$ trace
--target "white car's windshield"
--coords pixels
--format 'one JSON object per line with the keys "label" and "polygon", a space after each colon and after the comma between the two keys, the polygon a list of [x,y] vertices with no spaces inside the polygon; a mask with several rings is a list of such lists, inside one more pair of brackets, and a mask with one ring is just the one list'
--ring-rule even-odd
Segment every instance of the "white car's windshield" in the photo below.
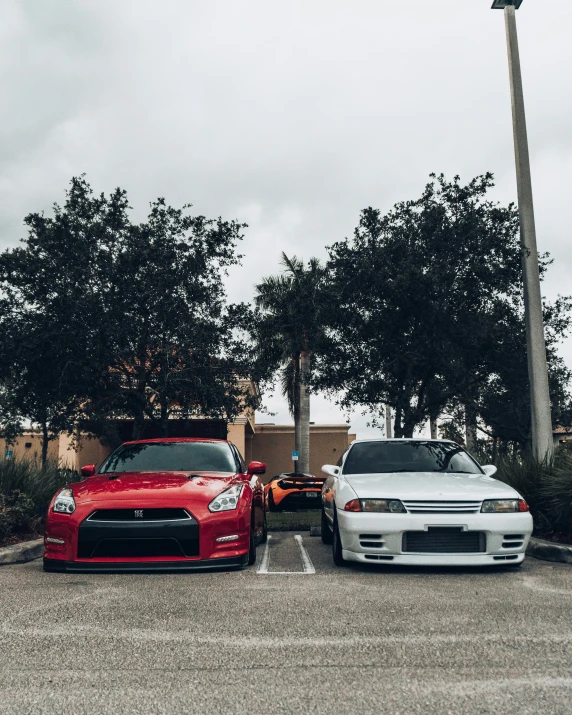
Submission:
{"label": "white car's windshield", "polygon": [[350,450],[343,467],[343,473],[347,475],[356,474],[403,472],[427,472],[483,474],[482,470],[470,456],[459,446],[451,442],[421,441],[404,441],[376,441],[355,443]]}
{"label": "white car's windshield", "polygon": [[230,447],[227,443],[205,442],[158,442],[154,443],[145,443],[125,444],[121,446],[106,459],[99,469],[99,473],[121,472],[182,471],[237,472],[237,467]]}

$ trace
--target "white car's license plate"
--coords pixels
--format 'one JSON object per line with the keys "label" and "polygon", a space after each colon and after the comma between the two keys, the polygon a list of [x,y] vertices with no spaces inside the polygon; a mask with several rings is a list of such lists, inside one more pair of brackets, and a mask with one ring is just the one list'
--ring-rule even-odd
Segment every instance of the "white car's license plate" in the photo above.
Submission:
{"label": "white car's license plate", "polygon": [[318,495],[317,492],[307,492],[306,494],[307,498],[317,498]]}

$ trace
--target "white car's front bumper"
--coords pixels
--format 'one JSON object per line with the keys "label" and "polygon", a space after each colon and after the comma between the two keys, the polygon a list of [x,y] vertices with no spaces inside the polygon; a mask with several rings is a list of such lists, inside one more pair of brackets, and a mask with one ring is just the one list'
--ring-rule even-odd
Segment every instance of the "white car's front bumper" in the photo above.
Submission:
{"label": "white car's front bumper", "polygon": [[[346,560],[368,563],[378,563],[433,566],[438,565],[465,566],[499,565],[522,562],[533,527],[532,517],[529,513],[491,514],[410,514],[401,514],[346,512],[338,510],[337,516],[343,555]],[[481,550],[468,553],[449,553],[442,551],[431,553],[416,553],[410,547],[405,551],[404,532],[428,532],[431,527],[456,527],[464,532],[481,532]]]}

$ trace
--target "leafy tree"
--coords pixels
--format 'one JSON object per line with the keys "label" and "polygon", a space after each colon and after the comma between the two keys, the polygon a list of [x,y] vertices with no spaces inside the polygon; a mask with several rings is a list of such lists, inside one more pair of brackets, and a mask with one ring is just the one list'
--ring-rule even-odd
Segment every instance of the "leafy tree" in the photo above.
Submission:
{"label": "leafy tree", "polygon": [[[118,189],[109,196],[95,196],[85,178],[73,178],[63,208],[55,204],[53,218],[34,213],[25,219],[30,231],[23,247],[7,251],[0,258],[0,273],[6,297],[19,313],[48,327],[40,355],[54,365],[46,384],[60,384],[66,375],[65,407],[74,406],[70,416],[99,436],[114,439],[114,419],[129,416],[134,420],[133,438],[142,436],[146,424],[154,423],[164,436],[168,433],[170,417],[215,416],[231,420],[251,399],[241,379],[250,377],[253,362],[239,331],[247,327],[250,314],[246,305],[227,306],[223,283],[227,268],[240,260],[236,247],[243,224],[188,215],[188,206],[175,210],[162,199],[152,202],[147,220],[137,225],[130,222],[126,192]],[[33,402],[39,388],[23,377],[20,387]],[[20,333],[28,353],[34,344]],[[53,409],[47,421],[53,425]]]}
{"label": "leafy tree", "polygon": [[[451,182],[433,174],[420,199],[397,204],[386,216],[373,207],[363,211],[353,237],[330,247],[331,296],[329,301],[328,348],[319,356],[317,386],[342,393],[341,404],[349,408],[362,404],[379,415],[378,422],[382,421],[382,405],[389,404],[395,409],[395,436],[412,436],[415,427],[440,414],[450,403],[461,404],[473,423],[477,418],[481,390],[512,361],[506,334],[521,324],[521,251],[518,236],[518,214],[513,204],[503,208],[487,199],[486,193],[494,184],[489,173],[462,185],[458,176]],[[562,327],[562,312],[553,325]],[[540,270],[545,271],[547,261],[545,257]]]}
{"label": "leafy tree", "polygon": [[317,258],[311,258],[306,266],[294,255],[291,259],[283,253],[281,263],[286,268],[282,274],[265,278],[256,288],[255,303],[260,312],[256,329],[256,337],[260,353],[265,356],[265,362],[279,367],[282,392],[287,399],[295,424],[295,444],[299,454],[297,469],[304,474],[309,471],[310,382],[314,354],[319,345],[323,333],[324,307],[321,296],[325,272]]}

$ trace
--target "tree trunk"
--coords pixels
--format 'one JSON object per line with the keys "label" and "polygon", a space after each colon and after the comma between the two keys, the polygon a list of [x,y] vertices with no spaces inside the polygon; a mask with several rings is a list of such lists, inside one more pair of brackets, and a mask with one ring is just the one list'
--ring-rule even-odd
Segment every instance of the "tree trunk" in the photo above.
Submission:
{"label": "tree trunk", "polygon": [[[301,437],[300,402],[301,389],[300,370],[300,355],[298,354],[293,357],[294,369],[294,384],[295,382],[292,409],[294,421],[295,430],[294,449],[300,453]],[[295,471],[298,471],[298,463],[295,466]]]}
{"label": "tree trunk", "polygon": [[391,439],[392,437],[391,406],[386,404],[385,409],[385,434],[386,438]]}
{"label": "tree trunk", "polygon": [[402,429],[402,436],[405,438],[412,438],[414,429],[416,424],[414,419],[410,416],[406,416]]}
{"label": "tree trunk", "polygon": [[144,438],[144,428],[145,424],[144,413],[142,409],[135,414],[132,432],[132,440],[138,440]]}
{"label": "tree trunk", "polygon": [[402,418],[402,411],[401,406],[398,402],[395,412],[394,429],[394,434],[395,438],[401,438],[403,435],[401,422]]}
{"label": "tree trunk", "polygon": [[438,439],[438,435],[437,418],[435,417],[431,417],[430,420],[430,433],[431,439]]}
{"label": "tree trunk", "polygon": [[299,420],[299,450],[298,471],[302,473],[309,473],[310,453],[310,394],[309,389],[310,367],[310,353],[303,350],[300,354],[300,367]]}
{"label": "tree trunk", "polygon": [[161,407],[160,428],[161,436],[165,438],[169,436],[169,427],[168,423],[169,417],[169,410],[167,406],[163,403]]}
{"label": "tree trunk", "polygon": [[48,454],[49,436],[48,425],[45,419],[42,423],[42,439],[41,460],[42,468],[46,465]]}
{"label": "tree trunk", "polygon": [[466,448],[468,452],[473,453],[477,447],[477,414],[474,406],[469,404],[465,406],[465,420],[466,436],[465,438]]}

